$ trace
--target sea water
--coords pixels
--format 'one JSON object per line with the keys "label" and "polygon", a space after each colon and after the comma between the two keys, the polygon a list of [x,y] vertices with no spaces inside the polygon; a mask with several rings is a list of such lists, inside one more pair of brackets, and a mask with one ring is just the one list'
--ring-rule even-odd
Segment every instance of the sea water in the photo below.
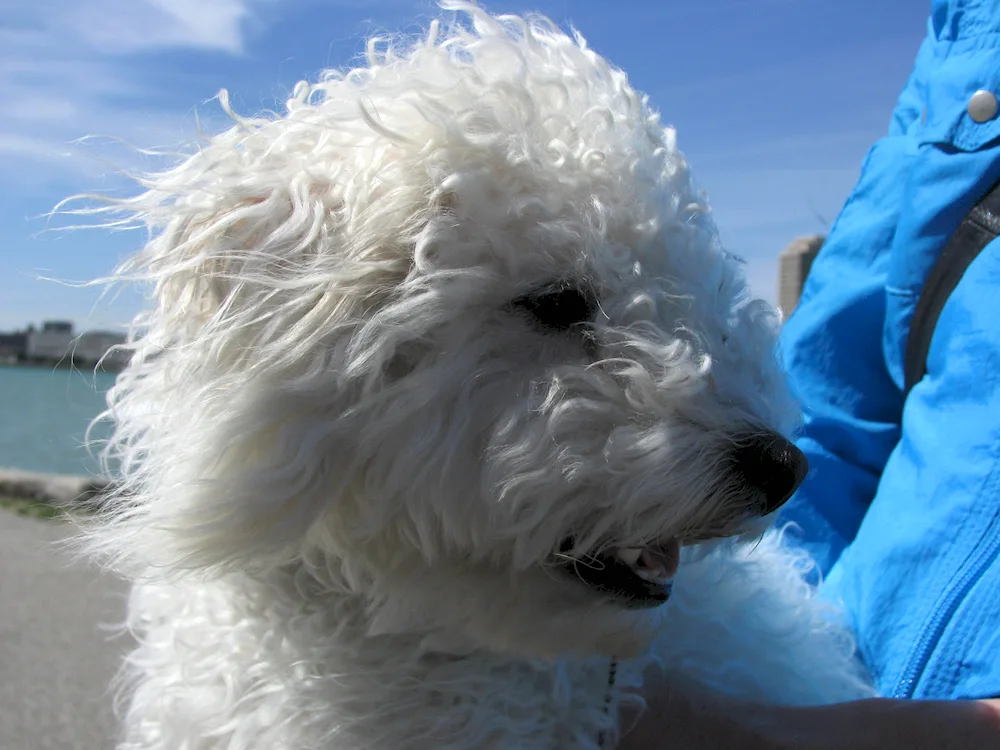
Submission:
{"label": "sea water", "polygon": [[105,409],[105,393],[114,383],[115,375],[110,373],[41,367],[0,366],[0,468],[12,468],[52,473],[89,475],[99,473],[98,451],[109,430],[106,424],[97,425],[89,437],[93,443],[88,450],[85,442],[88,424]]}

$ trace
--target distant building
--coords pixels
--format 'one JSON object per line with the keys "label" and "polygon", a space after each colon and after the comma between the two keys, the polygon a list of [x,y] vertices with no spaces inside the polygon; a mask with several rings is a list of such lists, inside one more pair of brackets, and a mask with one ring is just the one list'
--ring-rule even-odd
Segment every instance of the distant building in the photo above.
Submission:
{"label": "distant building", "polygon": [[114,348],[127,341],[124,335],[106,331],[88,331],[76,336],[72,322],[65,321],[45,321],[40,330],[30,325],[26,330],[0,333],[0,363],[8,364],[31,363],[59,366],[72,366],[90,369],[100,361],[103,369],[111,371],[120,370],[128,361],[128,352],[117,352]]}
{"label": "distant building", "polygon": [[73,323],[64,321],[44,321],[41,330],[29,331],[27,338],[27,355],[28,359],[49,360],[60,360],[68,356],[73,338]]}
{"label": "distant building", "polygon": [[114,347],[125,343],[126,337],[118,333],[103,331],[89,331],[80,335],[73,345],[72,351],[74,361],[89,364],[95,364],[107,355],[105,362],[112,369],[124,363],[127,359],[122,352],[112,351]]}
{"label": "distant building", "polygon": [[802,290],[812,264],[825,240],[824,236],[817,235],[797,238],[779,255],[779,273],[778,304],[786,320],[798,304]]}
{"label": "distant building", "polygon": [[27,352],[27,347],[28,331],[19,331],[10,333],[0,333],[0,362],[15,362],[25,359]]}

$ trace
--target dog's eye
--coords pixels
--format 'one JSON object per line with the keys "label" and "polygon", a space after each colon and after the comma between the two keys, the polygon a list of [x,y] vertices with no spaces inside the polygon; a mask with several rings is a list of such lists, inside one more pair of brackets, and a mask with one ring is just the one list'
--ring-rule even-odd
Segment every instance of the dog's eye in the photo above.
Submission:
{"label": "dog's eye", "polygon": [[561,331],[568,330],[574,326],[590,322],[594,316],[596,304],[591,298],[579,290],[571,287],[566,287],[532,293],[513,300],[512,307],[527,312],[539,323],[546,328]]}

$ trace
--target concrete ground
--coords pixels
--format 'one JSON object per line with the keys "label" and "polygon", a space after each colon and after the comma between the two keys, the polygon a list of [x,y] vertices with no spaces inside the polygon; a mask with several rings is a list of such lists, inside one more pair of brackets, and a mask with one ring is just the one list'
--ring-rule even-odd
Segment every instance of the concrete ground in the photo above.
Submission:
{"label": "concrete ground", "polygon": [[70,530],[64,522],[23,517],[0,508],[0,749],[5,750],[112,750],[114,733],[109,685],[128,640],[123,637],[114,638],[105,625],[122,621],[126,589],[120,581],[109,577],[53,548],[53,544],[65,538]]}

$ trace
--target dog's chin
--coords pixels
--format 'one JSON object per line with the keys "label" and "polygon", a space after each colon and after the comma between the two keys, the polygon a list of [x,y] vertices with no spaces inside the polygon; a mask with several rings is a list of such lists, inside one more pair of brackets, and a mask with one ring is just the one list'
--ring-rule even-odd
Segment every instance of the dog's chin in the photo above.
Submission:
{"label": "dog's chin", "polygon": [[628,658],[644,653],[657,634],[662,608],[626,607],[620,599],[598,591],[556,569],[544,565],[516,573],[455,562],[395,571],[391,577],[383,580],[369,627],[369,635],[403,635],[419,637],[427,650],[462,653],[481,649],[528,658],[592,657],[596,656]]}
{"label": "dog's chin", "polygon": [[621,600],[592,590],[577,581],[553,579],[550,572],[540,577],[528,576],[522,578],[520,590],[508,600],[510,615],[503,620],[483,620],[475,624],[475,635],[482,644],[490,649],[527,658],[600,657],[634,658],[646,651],[660,630],[663,608],[624,606]]}

